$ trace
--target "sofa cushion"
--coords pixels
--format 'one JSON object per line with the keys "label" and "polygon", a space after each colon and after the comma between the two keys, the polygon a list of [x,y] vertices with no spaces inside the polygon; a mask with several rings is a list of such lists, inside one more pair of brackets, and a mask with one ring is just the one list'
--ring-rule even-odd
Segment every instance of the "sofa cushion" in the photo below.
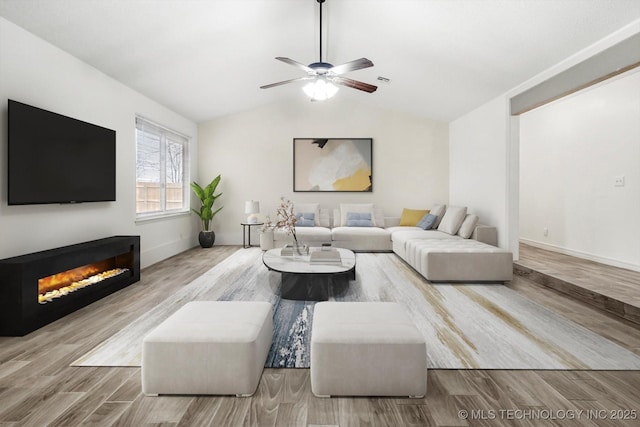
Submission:
{"label": "sofa cushion", "polygon": [[314,213],[314,225],[321,226],[320,221],[320,211],[318,203],[303,203],[293,202],[293,209],[295,213]]}
{"label": "sofa cushion", "polygon": [[444,239],[461,238],[458,236],[453,236],[447,233],[442,232],[437,230],[423,230],[417,227],[393,227],[388,229],[391,233],[391,241],[405,241],[408,239]]}
{"label": "sofa cushion", "polygon": [[416,226],[393,226],[389,227],[386,227],[386,231],[387,229],[391,234],[392,237],[395,232],[411,231],[421,232],[424,231],[420,228]]}
{"label": "sofa cushion", "polygon": [[372,227],[373,225],[372,217],[370,213],[358,212],[347,212],[347,226],[352,227]]}
{"label": "sofa cushion", "polygon": [[385,229],[377,227],[336,227],[331,230],[333,242],[333,246],[359,251],[387,251],[392,249],[391,245],[390,232]]}
{"label": "sofa cushion", "polygon": [[[300,243],[316,242],[327,243],[331,242],[331,230],[324,227],[296,227],[296,237]],[[284,230],[274,230],[274,242],[280,242],[284,241],[288,243],[293,241],[293,237]],[[277,247],[282,245],[280,244],[276,244]]]}
{"label": "sofa cushion", "polygon": [[296,222],[295,226],[298,227],[311,227],[315,226],[315,213],[312,213],[306,212],[304,213],[296,213]]}
{"label": "sofa cushion", "polygon": [[453,236],[446,233],[435,230],[424,230],[418,227],[391,227],[386,229],[390,232],[390,236],[392,243],[392,250],[398,255],[403,258],[405,258],[406,248],[406,241],[413,239],[462,239],[458,236]]}
{"label": "sofa cushion", "polygon": [[467,210],[467,208],[465,207],[450,206],[447,209],[437,229],[446,233],[453,235],[457,233],[465,218]]}
{"label": "sofa cushion", "polygon": [[[378,226],[375,221],[374,210],[373,204],[340,204],[340,216],[341,214],[339,225],[342,226],[347,226],[347,215],[349,212],[356,213],[368,213],[371,215],[373,226]],[[334,226],[337,224],[334,218]]]}
{"label": "sofa cushion", "polygon": [[468,239],[472,234],[479,220],[478,216],[471,214],[467,214],[457,234],[464,239]]}
{"label": "sofa cushion", "polygon": [[434,214],[426,213],[420,220],[416,225],[421,228],[425,230],[427,230],[432,229],[434,224],[437,219],[437,216],[433,215]]}
{"label": "sofa cushion", "polygon": [[421,219],[427,214],[429,213],[429,210],[424,210],[410,209],[404,208],[401,215],[400,222],[399,226],[416,226]]}
{"label": "sofa cushion", "polygon": [[429,213],[437,217],[437,219],[434,223],[432,227],[433,228],[437,228],[439,225],[443,217],[446,210],[446,205],[442,204],[436,204],[438,205],[434,205],[431,209]]}

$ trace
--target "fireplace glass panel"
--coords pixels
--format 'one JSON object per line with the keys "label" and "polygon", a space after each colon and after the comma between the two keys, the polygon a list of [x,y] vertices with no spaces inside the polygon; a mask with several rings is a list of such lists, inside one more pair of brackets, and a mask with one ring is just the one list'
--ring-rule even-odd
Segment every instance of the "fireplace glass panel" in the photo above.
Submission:
{"label": "fireplace glass panel", "polygon": [[125,274],[130,274],[132,257],[130,253],[109,258],[105,260],[75,268],[45,277],[38,280],[38,303],[44,304],[65,296],[79,289],[94,285],[97,285],[111,278]]}

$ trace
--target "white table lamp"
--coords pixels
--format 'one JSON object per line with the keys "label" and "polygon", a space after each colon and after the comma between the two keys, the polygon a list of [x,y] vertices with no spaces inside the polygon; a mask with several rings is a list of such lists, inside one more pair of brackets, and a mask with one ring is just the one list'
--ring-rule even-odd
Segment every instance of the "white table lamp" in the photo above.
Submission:
{"label": "white table lamp", "polygon": [[255,201],[251,200],[253,201],[246,201],[245,204],[245,214],[249,214],[247,218],[247,223],[252,224],[254,224],[258,222],[258,215],[256,215],[260,212],[259,201]]}

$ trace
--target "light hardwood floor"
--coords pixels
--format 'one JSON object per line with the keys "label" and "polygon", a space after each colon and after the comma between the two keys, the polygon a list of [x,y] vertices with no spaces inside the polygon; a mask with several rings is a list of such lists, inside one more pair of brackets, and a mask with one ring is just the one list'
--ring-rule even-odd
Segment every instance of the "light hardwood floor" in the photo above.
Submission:
{"label": "light hardwood floor", "polygon": [[640,325],[640,272],[606,265],[592,261],[542,249],[529,245],[520,243],[519,259],[514,265],[514,273],[551,288],[633,322]]}
{"label": "light hardwood floor", "polygon": [[[209,250],[193,249],[144,270],[140,282],[68,316],[25,337],[0,339],[0,425],[66,426],[89,425],[139,426],[146,425],[186,425],[237,426],[248,425],[285,426],[328,425],[415,426],[515,425],[638,426],[638,420],[613,421],[612,416],[640,417],[640,371],[578,371],[431,370],[428,375],[428,394],[424,399],[342,398],[323,399],[314,397],[310,390],[309,369],[266,369],[256,393],[252,398],[175,396],[145,397],[140,393],[140,368],[70,367],[70,363],[172,293],[215,265],[239,248],[235,246],[219,246]],[[520,277],[516,277],[508,286],[640,355],[640,326],[601,311]],[[460,411],[468,411],[468,418],[460,417]]]}

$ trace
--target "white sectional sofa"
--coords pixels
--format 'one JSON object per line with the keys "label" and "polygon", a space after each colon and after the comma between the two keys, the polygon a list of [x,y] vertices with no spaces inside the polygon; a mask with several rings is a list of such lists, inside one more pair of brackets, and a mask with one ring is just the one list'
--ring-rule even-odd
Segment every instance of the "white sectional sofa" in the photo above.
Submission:
{"label": "white sectional sofa", "polygon": [[[323,243],[332,243],[332,233],[330,216],[328,209],[318,209],[318,219],[315,226],[296,227],[296,232],[297,238],[300,244],[305,244],[309,246],[322,246]],[[260,237],[260,243],[261,249],[266,250],[283,247],[285,244],[289,244],[293,242],[293,237],[284,230],[262,230]]]}
{"label": "white sectional sofa", "polygon": [[[334,209],[332,221],[327,209],[317,209],[318,214],[315,226],[305,227],[296,227],[296,235],[299,243],[311,246],[320,246],[324,243],[329,243],[333,246],[361,252],[394,252],[417,271],[430,281],[509,281],[512,277],[512,253],[497,247],[497,231],[495,227],[479,224],[477,216],[466,214],[466,208],[458,207],[435,206],[433,210],[439,214],[433,229],[426,230],[416,226],[400,225],[401,217],[384,217],[383,211],[370,204],[342,204],[339,209]],[[292,242],[292,236],[281,230],[261,232],[260,246],[264,250],[280,247]],[[359,210],[370,212],[372,226],[351,226],[346,219],[345,211]]]}

